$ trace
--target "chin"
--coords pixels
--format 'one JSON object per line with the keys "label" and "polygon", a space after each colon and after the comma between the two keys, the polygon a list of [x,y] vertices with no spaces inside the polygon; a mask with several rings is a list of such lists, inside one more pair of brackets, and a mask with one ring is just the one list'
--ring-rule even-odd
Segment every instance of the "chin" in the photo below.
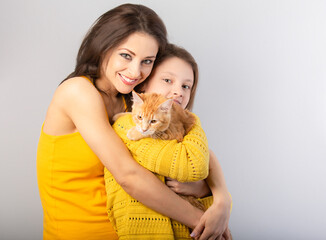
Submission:
{"label": "chin", "polygon": [[133,90],[135,86],[131,87],[122,87],[119,89],[118,90],[119,93],[124,94],[128,94]]}

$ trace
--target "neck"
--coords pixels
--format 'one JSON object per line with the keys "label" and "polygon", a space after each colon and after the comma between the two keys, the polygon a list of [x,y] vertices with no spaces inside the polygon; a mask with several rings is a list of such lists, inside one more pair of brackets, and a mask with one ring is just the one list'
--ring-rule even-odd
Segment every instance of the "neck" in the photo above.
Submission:
{"label": "neck", "polygon": [[117,98],[119,94],[119,93],[115,87],[113,85],[108,79],[101,77],[103,78],[99,78],[95,81],[95,85],[102,93],[111,98]]}

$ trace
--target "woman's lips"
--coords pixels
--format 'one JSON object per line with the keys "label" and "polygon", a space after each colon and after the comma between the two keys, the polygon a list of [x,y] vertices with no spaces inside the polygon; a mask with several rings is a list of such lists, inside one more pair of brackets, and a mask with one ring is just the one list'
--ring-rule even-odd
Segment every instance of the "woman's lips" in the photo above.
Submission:
{"label": "woman's lips", "polygon": [[129,85],[134,85],[136,81],[137,83],[138,79],[138,78],[136,79],[132,79],[125,76],[119,73],[120,78],[124,84]]}

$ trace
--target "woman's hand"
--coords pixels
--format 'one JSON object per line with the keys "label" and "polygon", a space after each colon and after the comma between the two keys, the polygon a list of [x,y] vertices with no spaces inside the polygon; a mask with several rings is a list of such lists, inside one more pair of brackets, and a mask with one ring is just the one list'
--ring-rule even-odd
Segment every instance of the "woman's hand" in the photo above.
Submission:
{"label": "woman's hand", "polygon": [[168,178],[166,178],[166,185],[172,190],[178,194],[180,194],[188,196],[193,196],[197,198],[201,198],[207,196],[211,194],[211,190],[209,188],[207,184],[204,180],[197,181],[195,182],[180,182],[174,179]]}
{"label": "woman's hand", "polygon": [[226,193],[219,196],[221,197],[214,196],[214,201],[213,205],[209,207],[201,218],[199,223],[193,231],[191,236],[198,240],[215,239],[221,240],[224,239],[230,239],[230,235],[228,228],[228,224],[230,216],[231,203],[231,199],[230,194]]}

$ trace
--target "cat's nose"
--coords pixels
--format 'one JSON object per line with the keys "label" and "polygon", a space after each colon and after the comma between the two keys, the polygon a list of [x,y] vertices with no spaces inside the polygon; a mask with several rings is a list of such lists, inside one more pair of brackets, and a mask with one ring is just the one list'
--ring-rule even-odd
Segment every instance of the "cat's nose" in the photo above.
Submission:
{"label": "cat's nose", "polygon": [[148,129],[149,128],[142,128],[143,133],[145,133]]}

